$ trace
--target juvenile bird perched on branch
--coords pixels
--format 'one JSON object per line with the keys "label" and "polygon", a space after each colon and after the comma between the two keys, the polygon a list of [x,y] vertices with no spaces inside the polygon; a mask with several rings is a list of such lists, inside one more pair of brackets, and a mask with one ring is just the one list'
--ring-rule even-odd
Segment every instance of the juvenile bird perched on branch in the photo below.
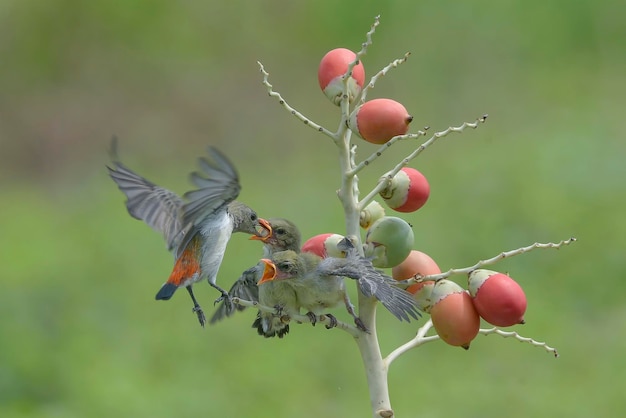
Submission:
{"label": "juvenile bird perched on branch", "polygon": [[[291,250],[300,252],[301,235],[297,227],[289,220],[282,218],[267,219],[273,233],[264,237],[253,235],[250,239],[263,241],[263,257],[267,258],[278,251]],[[260,261],[258,264],[244,271],[228,292],[231,296],[250,301],[260,301],[258,282],[262,276],[264,264]],[[254,327],[258,327],[260,335],[273,336],[278,332],[285,329],[279,336],[288,331],[288,324],[280,325],[281,330],[274,330],[268,322],[272,321],[271,314],[259,312]],[[238,305],[229,305],[222,302],[209,322],[214,323],[233,314],[237,310],[243,311],[245,307]],[[264,287],[261,303],[267,306],[274,306],[279,302],[271,298],[269,290],[272,286]],[[273,335],[265,335],[268,333]]]}
{"label": "juvenile bird perched on branch", "polygon": [[216,277],[225,252],[226,246],[233,232],[243,232],[261,237],[271,234],[271,229],[267,221],[260,219],[254,211],[244,204],[235,200],[239,194],[241,188],[238,175],[235,168],[226,156],[213,147],[208,147],[208,158],[199,158],[201,173],[195,172],[191,174],[191,181],[198,188],[185,194],[183,199],[176,194],[151,182],[135,173],[120,162],[116,153],[117,142],[114,137],[111,148],[113,167],[107,167],[112,178],[127,197],[126,206],[130,215],[137,219],[142,220],[155,230],[163,234],[168,248],[175,256],[175,263],[172,273],[156,295],[156,300],[169,300],[180,286],[186,288],[194,304],[193,311],[203,327],[206,321],[204,314],[192,291],[192,285],[205,277],[211,286],[221,292],[220,300],[230,301],[228,293],[216,284]]}
{"label": "juvenile bird perched on branch", "polygon": [[[288,284],[295,290],[298,310],[303,307],[314,322],[314,316],[338,305],[343,301],[348,311],[353,317],[358,328],[366,331],[364,324],[355,313],[346,292],[343,277],[348,277],[356,280],[360,290],[367,297],[376,297],[397,319],[409,321],[411,317],[416,319],[421,315],[411,294],[395,286],[395,281],[374,268],[369,260],[359,255],[349,240],[343,240],[340,247],[346,254],[346,258],[327,257],[323,259],[316,255],[309,253],[298,254],[292,251],[277,252],[269,259],[262,259],[266,266],[260,285],[277,280]],[[334,317],[329,315],[332,322]]]}

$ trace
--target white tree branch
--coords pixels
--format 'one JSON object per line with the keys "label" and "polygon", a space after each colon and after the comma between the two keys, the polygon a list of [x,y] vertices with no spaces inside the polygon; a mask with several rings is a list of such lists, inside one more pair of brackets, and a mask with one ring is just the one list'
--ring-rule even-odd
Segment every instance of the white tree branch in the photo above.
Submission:
{"label": "white tree branch", "polygon": [[442,273],[424,276],[418,275],[400,282],[397,284],[408,285],[429,280],[439,280],[447,278],[455,274],[467,274],[477,269],[488,265],[492,265],[503,259],[526,253],[536,249],[558,249],[566,245],[576,242],[576,238],[572,237],[572,238],[555,243],[535,243],[528,246],[509,251],[503,252],[489,259],[479,261],[475,264],[471,266],[463,268],[454,268]]}
{"label": "white tree branch", "polygon": [[530,344],[534,346],[544,348],[548,352],[554,355],[555,358],[560,357],[556,349],[547,345],[547,343],[543,342],[539,342],[531,338],[521,336],[517,332],[511,331],[504,331],[494,327],[489,329],[480,329],[478,333],[485,335],[496,334],[505,338],[512,337],[517,340],[521,342],[525,342]]}
{"label": "white tree branch", "polygon": [[[359,209],[361,210],[371,202],[375,198],[378,193],[386,187],[391,179],[396,174],[412,160],[420,154],[427,148],[439,139],[444,137],[451,133],[461,133],[467,128],[476,129],[480,124],[485,122],[488,115],[484,115],[473,122],[465,122],[461,125],[457,127],[450,127],[442,131],[434,133],[430,138],[419,146],[399,163],[384,177],[377,184],[359,203]],[[361,164],[367,165],[382,154],[383,147],[373,154]],[[421,136],[422,130],[416,134],[412,134],[395,137],[392,140],[408,139],[414,137]]]}
{"label": "white tree branch", "polygon": [[336,134],[332,132],[318,124],[314,122],[292,107],[288,104],[281,94],[273,90],[273,86],[269,82],[269,73],[265,69],[263,65],[259,60],[257,62],[260,68],[260,71],[263,75],[263,84],[267,89],[269,96],[279,99],[279,104],[295,117],[302,121],[305,125],[310,127],[334,139],[336,138]]}

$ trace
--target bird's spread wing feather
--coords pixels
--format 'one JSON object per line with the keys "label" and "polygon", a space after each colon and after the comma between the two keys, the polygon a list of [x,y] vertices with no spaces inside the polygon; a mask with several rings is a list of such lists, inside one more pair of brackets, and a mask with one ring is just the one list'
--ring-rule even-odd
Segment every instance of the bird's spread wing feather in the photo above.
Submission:
{"label": "bird's spread wing feather", "polygon": [[226,210],[226,206],[237,198],[241,188],[238,175],[235,168],[225,155],[213,147],[208,147],[209,158],[199,158],[199,165],[202,172],[195,172],[191,174],[191,181],[198,189],[187,192],[184,196],[187,201],[184,205],[182,218],[184,226],[197,225],[209,216],[220,210]]}
{"label": "bird's spread wing feather", "polygon": [[116,183],[118,187],[127,197],[126,206],[129,214],[135,218],[143,221],[152,228],[162,234],[170,251],[177,246],[182,238],[182,224],[180,218],[183,202],[181,198],[173,192],[158,186],[137,174],[119,162],[116,150],[116,140],[113,139],[111,149],[111,154],[113,161],[112,167],[107,166],[110,176]]}
{"label": "bird's spread wing feather", "polygon": [[359,288],[364,295],[368,297],[374,297],[380,301],[390,312],[400,320],[405,320],[410,321],[410,317],[417,319],[420,315],[417,305],[411,294],[397,287],[393,279],[383,274],[373,267],[370,260],[355,254],[349,254],[348,258],[327,258],[321,261],[317,270],[323,274],[343,276],[357,280]]}
{"label": "bird's spread wing feather", "polygon": [[[259,293],[257,283],[261,275],[261,265],[257,265],[244,271],[237,281],[232,286],[228,293],[231,296],[254,302],[258,302],[259,298]],[[245,310],[245,307],[240,305],[231,304],[232,308],[229,309],[228,304],[221,302],[209,322],[212,324],[221,320],[234,314],[235,311],[241,311]]]}

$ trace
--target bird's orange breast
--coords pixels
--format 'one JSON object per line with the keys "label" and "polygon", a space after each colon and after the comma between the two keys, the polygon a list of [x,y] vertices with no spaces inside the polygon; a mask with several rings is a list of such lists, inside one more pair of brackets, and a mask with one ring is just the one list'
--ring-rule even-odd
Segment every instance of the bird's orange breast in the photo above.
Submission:
{"label": "bird's orange breast", "polygon": [[199,260],[200,248],[200,239],[197,237],[193,237],[190,241],[179,257],[176,261],[170,276],[166,282],[179,286],[186,285],[186,282],[191,281],[193,282],[199,280],[201,273],[201,269]]}

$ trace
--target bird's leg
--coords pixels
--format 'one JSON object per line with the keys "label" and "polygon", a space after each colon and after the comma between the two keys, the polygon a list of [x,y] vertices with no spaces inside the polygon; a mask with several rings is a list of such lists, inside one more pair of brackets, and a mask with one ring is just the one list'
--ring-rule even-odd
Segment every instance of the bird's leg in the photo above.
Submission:
{"label": "bird's leg", "polygon": [[278,304],[274,306],[275,312],[273,315],[277,317],[283,324],[287,324],[289,323],[291,319],[289,315],[283,315],[283,310],[284,310],[282,305]]}
{"label": "bird's leg", "polygon": [[329,319],[330,320],[330,324],[328,325],[326,325],[326,329],[330,329],[336,327],[338,322],[335,316],[331,314],[325,314]]}
{"label": "bird's leg", "polygon": [[196,299],[193,293],[192,288],[191,286],[187,286],[186,288],[193,302],[194,306],[192,312],[196,313],[197,316],[201,326],[204,327],[206,322],[206,319],[203,311]]}
{"label": "bird's leg", "polygon": [[228,312],[233,310],[233,304],[231,298],[231,297],[227,291],[220,287],[216,284],[209,281],[209,284],[214,288],[221,292],[221,296],[219,297],[214,301],[214,305],[218,303],[223,301],[224,305]]}
{"label": "bird's leg", "polygon": [[364,332],[369,333],[368,329],[358,315],[356,314],[354,306],[351,302],[347,292],[345,292],[343,297],[345,305],[347,310],[354,319],[355,325],[356,325],[358,329],[362,330]]}
{"label": "bird's leg", "polygon": [[309,318],[312,325],[315,326],[315,325],[317,321],[317,317],[314,313],[309,311],[306,314]]}

